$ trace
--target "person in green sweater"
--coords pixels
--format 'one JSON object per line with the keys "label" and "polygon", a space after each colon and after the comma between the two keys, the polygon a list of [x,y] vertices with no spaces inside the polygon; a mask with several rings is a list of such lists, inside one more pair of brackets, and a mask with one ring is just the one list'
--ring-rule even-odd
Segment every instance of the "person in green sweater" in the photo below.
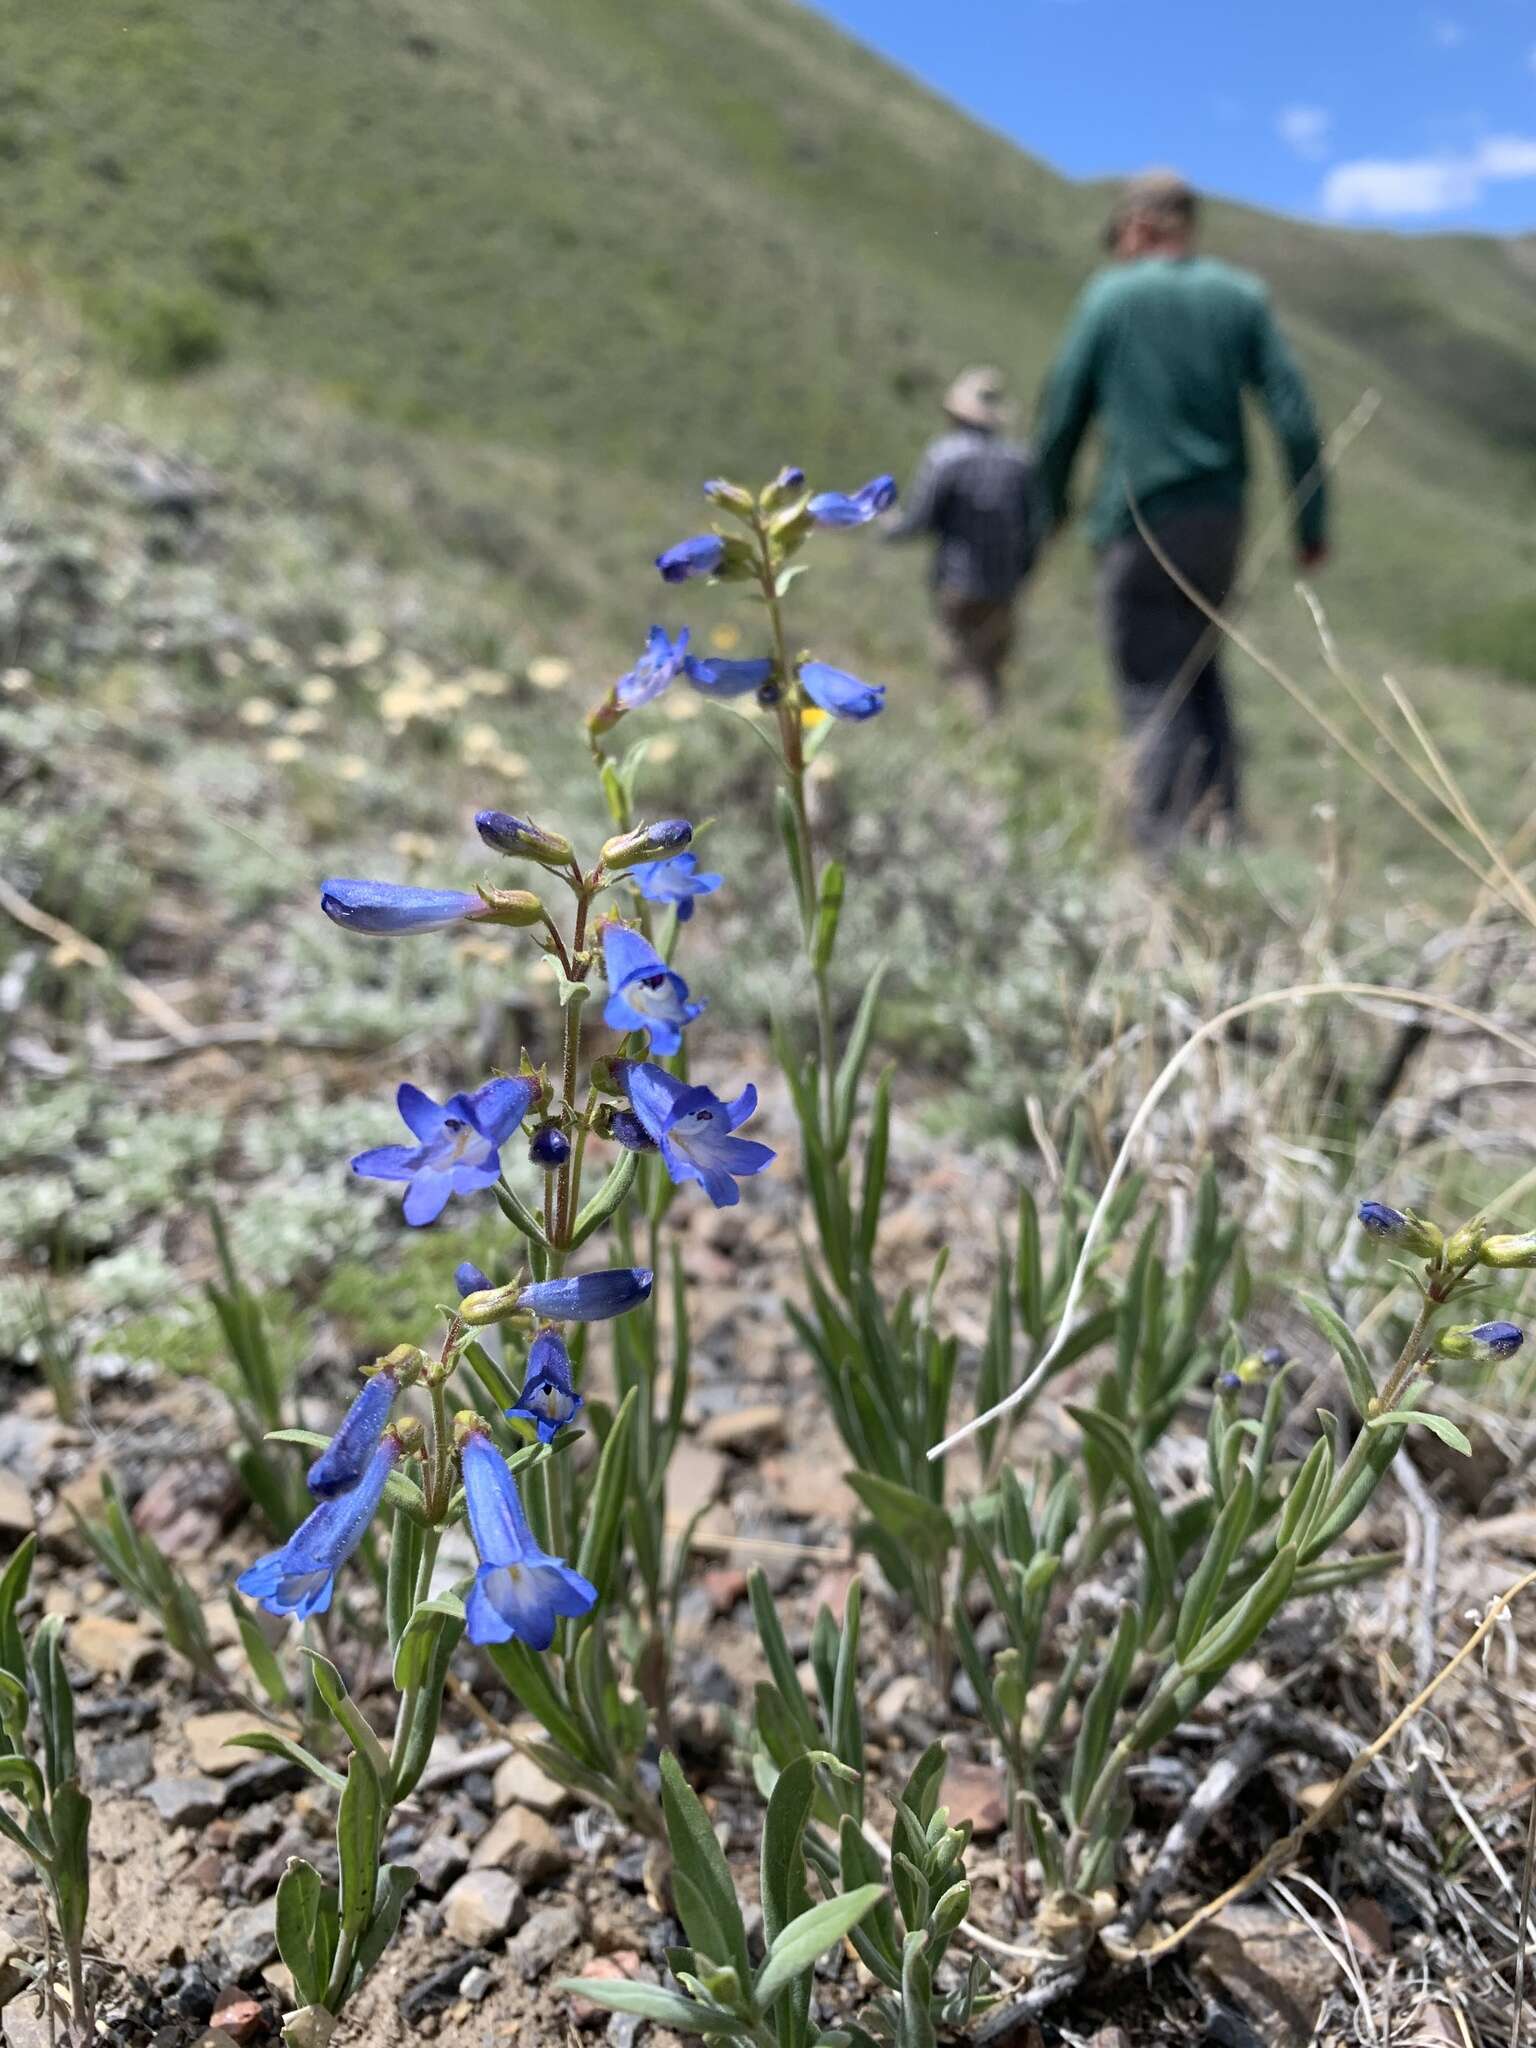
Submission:
{"label": "person in green sweater", "polygon": [[1153,171],[1128,182],[1105,230],[1113,262],[1087,284],[1041,395],[1035,445],[1047,515],[1056,528],[1068,518],[1070,476],[1083,436],[1097,417],[1104,448],[1087,527],[1099,558],[1101,626],[1134,757],[1133,836],[1145,851],[1162,854],[1193,824],[1210,824],[1231,835],[1240,825],[1239,750],[1216,655],[1221,635],[1158,559],[1159,551],[1193,590],[1218,609],[1231,593],[1240,553],[1247,472],[1244,395],[1253,391],[1268,411],[1293,493],[1297,558],[1304,571],[1322,563],[1327,551],[1326,505],[1315,414],[1301,374],[1273,319],[1266,287],[1255,277],[1195,252],[1198,197],[1177,174]]}

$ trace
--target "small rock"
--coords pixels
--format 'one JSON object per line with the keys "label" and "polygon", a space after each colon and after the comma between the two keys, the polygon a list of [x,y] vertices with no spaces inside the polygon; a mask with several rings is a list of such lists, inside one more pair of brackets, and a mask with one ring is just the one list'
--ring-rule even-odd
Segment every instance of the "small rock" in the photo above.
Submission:
{"label": "small rock", "polygon": [[1391,1919],[1381,1903],[1370,1895],[1358,1895],[1344,1902],[1343,1914],[1357,1947],[1376,1962],[1385,1962],[1390,1959],[1393,1947],[1393,1932]]}
{"label": "small rock", "polygon": [[617,1858],[612,1869],[613,1878],[626,1891],[639,1892],[644,1890],[648,1851],[644,1847],[626,1853]]}
{"label": "small rock", "polygon": [[610,2014],[605,2039],[611,2048],[634,2048],[642,2031],[649,2025],[648,2021],[639,2014],[614,2012]]}
{"label": "small rock", "polygon": [[719,1566],[706,1571],[703,1576],[703,1587],[715,1616],[722,1617],[729,1614],[748,1593],[748,1575],[737,1567]]}
{"label": "small rock", "polygon": [[197,1827],[205,1825],[219,1813],[223,1804],[224,1788],[212,1778],[200,1776],[155,1780],[144,1787],[141,1796],[153,1805],[162,1822],[171,1827]]}
{"label": "small rock", "polygon": [[418,1888],[425,1896],[437,1898],[467,1870],[469,1861],[468,1849],[456,1836],[438,1834],[430,1837],[410,1856],[409,1861],[418,1873]]}
{"label": "small rock", "polygon": [[222,1960],[227,1976],[237,1982],[256,1973],[277,1957],[276,1930],[276,1898],[252,1905],[235,1908],[224,1917],[208,1943],[210,1954]]}
{"label": "small rock", "polygon": [[131,1514],[135,1528],[154,1537],[159,1548],[171,1558],[205,1556],[215,1539],[228,1527],[242,1505],[243,1496],[238,1475],[227,1459],[181,1459],[165,1466],[140,1497]]}
{"label": "small rock", "polygon": [[82,1617],[67,1629],[64,1641],[67,1655],[96,1675],[112,1677],[130,1682],[153,1675],[163,1660],[163,1649],[133,1624],[92,1613]]}
{"label": "small rock", "polygon": [[96,1745],[91,1757],[91,1775],[94,1786],[128,1792],[137,1791],[148,1783],[154,1775],[152,1740],[144,1734]]}
{"label": "small rock", "polygon": [[443,1906],[445,1928],[452,1939],[470,1949],[498,1941],[519,1924],[525,1913],[522,1887],[515,1877],[500,1869],[475,1869],[458,1879],[447,1893]]}
{"label": "small rock", "polygon": [[264,1731],[267,1725],[257,1716],[241,1709],[230,1709],[191,1717],[182,1724],[182,1731],[198,1770],[209,1776],[228,1777],[250,1762],[251,1753],[248,1749],[225,1747],[232,1736]]}
{"label": "small rock", "polygon": [[501,1815],[475,1846],[470,1858],[471,1870],[498,1869],[509,1871],[526,1885],[535,1886],[565,1869],[569,1861],[568,1851],[547,1820],[527,1807],[511,1806]]}
{"label": "small rock", "polygon": [[265,2025],[266,2013],[262,2002],[237,1986],[230,1986],[219,1993],[211,2018],[212,2028],[215,2032],[222,2030],[225,2036],[238,2044],[252,2039]]}
{"label": "small rock", "polygon": [[240,1810],[314,1783],[303,1767],[284,1758],[238,1749],[230,1751],[231,1756],[250,1758],[224,1780],[224,1805],[226,1810]]}
{"label": "small rock", "polygon": [[784,1407],[773,1403],[761,1403],[721,1413],[709,1418],[698,1432],[698,1443],[709,1449],[732,1452],[753,1459],[784,1444],[787,1432],[787,1417]]}
{"label": "small rock", "polygon": [[489,1961],[487,1952],[470,1950],[452,1958],[412,1985],[398,2001],[401,2015],[408,2025],[416,2026],[433,2014],[446,2010],[458,1995],[461,1982],[473,1967],[484,1967]]}
{"label": "small rock", "polygon": [[518,1753],[506,1759],[496,1771],[493,1786],[495,1807],[500,1810],[513,1805],[521,1805],[547,1817],[554,1817],[572,1803],[572,1794],[530,1758]]}
{"label": "small rock", "polygon": [[115,1694],[92,1699],[81,1699],[76,1702],[76,1725],[83,1729],[93,1728],[106,1723],[114,1723],[125,1734],[137,1732],[155,1725],[159,1718],[159,1705],[155,1700],[141,1696]]}
{"label": "small rock", "polygon": [[1310,2041],[1320,2006],[1343,1975],[1340,1967],[1304,1925],[1265,1905],[1241,1904],[1228,1907],[1197,1935],[1194,1944],[1200,1974],[1260,2022],[1260,2031],[1299,2042]]}
{"label": "small rock", "polygon": [[[610,1954],[597,1956],[584,1966],[582,1974],[585,1978],[618,1981],[630,1980],[643,1975],[648,1978],[651,1974],[635,1950],[619,1950]],[[570,1999],[571,2016],[578,2027],[595,2027],[605,2022],[610,2009],[574,1992]]]}
{"label": "small rock", "polygon": [[669,1511],[682,1524],[716,1500],[724,1481],[727,1461],[721,1452],[685,1438],[677,1443],[667,1468],[667,1494]]}
{"label": "small rock", "polygon": [[34,2001],[17,1999],[8,2004],[0,2016],[0,2030],[7,2048],[54,2048],[57,2035],[56,2025],[34,2011]]}
{"label": "small rock", "polygon": [[9,1538],[23,1536],[33,1529],[35,1520],[33,1504],[29,1490],[14,1473],[0,1467],[0,1533]]}
{"label": "small rock", "polygon": [[461,1979],[458,1986],[459,1995],[473,2003],[477,2003],[484,1999],[495,1986],[496,1979],[489,1969],[477,1964],[470,1967]]}
{"label": "small rock", "polygon": [[875,1727],[885,1732],[892,1732],[897,1729],[901,1720],[923,1694],[923,1679],[919,1673],[906,1672],[900,1674],[881,1690],[873,1704],[871,1717]]}
{"label": "small rock", "polygon": [[981,1839],[997,1834],[1005,1824],[1007,1817],[1006,1788],[1002,1773],[992,1767],[961,1760],[951,1760],[945,1772],[938,1803],[949,1809],[952,1825],[970,1819],[976,1838]]}
{"label": "small rock", "polygon": [[546,1972],[552,1963],[581,1937],[583,1923],[581,1914],[574,1906],[548,1906],[533,1914],[522,1929],[508,1944],[507,1959],[527,1984],[534,1982]]}

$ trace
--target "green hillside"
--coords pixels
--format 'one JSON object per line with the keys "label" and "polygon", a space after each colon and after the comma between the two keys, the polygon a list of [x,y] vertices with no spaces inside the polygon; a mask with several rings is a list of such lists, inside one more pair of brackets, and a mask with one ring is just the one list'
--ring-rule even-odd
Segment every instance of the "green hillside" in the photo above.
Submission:
{"label": "green hillside", "polygon": [[[1093,252],[1102,195],[1070,185],[786,0],[562,0],[333,0],[321,10],[302,0],[76,0],[12,17],[0,116],[5,193],[0,242],[67,286],[121,349],[156,355],[166,337],[305,380],[385,419],[475,434],[604,474],[645,473],[664,487],[725,467],[759,471],[808,448],[833,472],[904,460],[928,423],[933,394],[959,360],[994,356],[1030,391]],[[1357,490],[1343,517],[1359,614],[1442,638],[1452,618],[1514,601],[1526,584],[1536,485],[1536,282],[1504,246],[1482,239],[1344,235],[1220,207],[1211,241],[1271,276],[1335,421],[1369,385],[1388,401],[1353,470]]]}

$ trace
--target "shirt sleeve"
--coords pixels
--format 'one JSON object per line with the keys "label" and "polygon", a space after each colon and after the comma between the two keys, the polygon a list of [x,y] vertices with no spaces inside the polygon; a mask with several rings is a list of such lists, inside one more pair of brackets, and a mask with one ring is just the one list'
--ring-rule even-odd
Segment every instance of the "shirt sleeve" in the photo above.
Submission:
{"label": "shirt sleeve", "polygon": [[1099,316],[1092,298],[1081,298],[1065,340],[1043,386],[1037,411],[1035,441],[1043,519],[1053,528],[1067,517],[1069,481],[1076,454],[1098,405]]}
{"label": "shirt sleeve", "polygon": [[1301,548],[1322,546],[1327,528],[1326,490],[1321,468],[1321,442],[1311,398],[1297,362],[1275,322],[1267,296],[1258,302],[1251,379],[1268,413],[1295,500],[1296,539]]}
{"label": "shirt sleeve", "polygon": [[931,445],[923,454],[908,490],[903,494],[898,518],[881,528],[884,540],[895,541],[919,538],[935,530],[937,509],[944,465]]}

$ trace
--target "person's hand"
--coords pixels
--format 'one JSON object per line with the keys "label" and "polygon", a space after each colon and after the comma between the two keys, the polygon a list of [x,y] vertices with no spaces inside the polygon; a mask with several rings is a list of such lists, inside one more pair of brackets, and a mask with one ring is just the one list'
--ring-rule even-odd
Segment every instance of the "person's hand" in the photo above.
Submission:
{"label": "person's hand", "polygon": [[1298,549],[1297,563],[1300,570],[1305,573],[1325,566],[1329,558],[1329,549],[1327,544],[1322,542],[1307,543]]}

